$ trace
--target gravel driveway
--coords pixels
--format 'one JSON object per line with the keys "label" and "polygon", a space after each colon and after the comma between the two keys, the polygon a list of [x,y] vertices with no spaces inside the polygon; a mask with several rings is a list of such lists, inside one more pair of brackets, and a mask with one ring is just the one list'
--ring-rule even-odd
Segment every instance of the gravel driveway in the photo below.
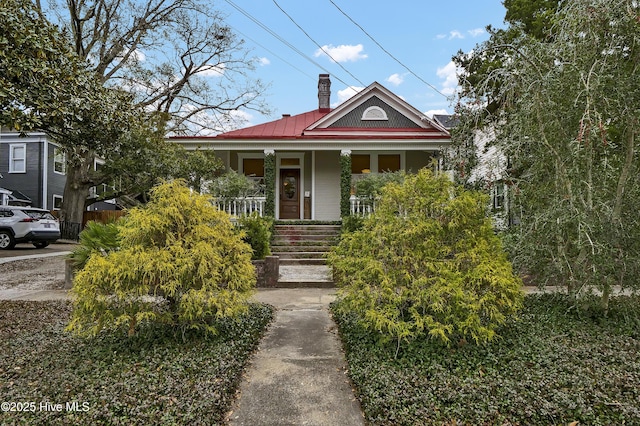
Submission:
{"label": "gravel driveway", "polygon": [[31,259],[20,259],[0,264],[0,290],[16,289],[17,290],[50,290],[63,289],[65,282],[65,255],[55,256]]}

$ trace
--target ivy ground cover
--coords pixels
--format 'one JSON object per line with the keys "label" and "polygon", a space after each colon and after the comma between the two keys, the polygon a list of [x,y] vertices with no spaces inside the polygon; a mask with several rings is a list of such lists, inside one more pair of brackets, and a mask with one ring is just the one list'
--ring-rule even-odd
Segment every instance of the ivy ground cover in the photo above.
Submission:
{"label": "ivy ground cover", "polygon": [[71,315],[71,304],[67,302],[28,302],[0,301],[0,393],[2,405],[0,424],[16,424],[77,425],[100,424],[108,425],[197,424],[209,425],[222,423],[231,406],[244,366],[272,317],[272,309],[264,305],[252,304],[247,315],[236,321],[226,320],[218,325],[220,332],[218,336],[203,337],[203,333],[178,335],[161,326],[144,329],[134,337],[103,335],[89,339],[76,337],[64,331]]}
{"label": "ivy ground cover", "polygon": [[640,425],[640,297],[619,298],[605,319],[595,309],[596,301],[577,307],[562,295],[532,295],[525,298],[525,306],[518,319],[509,322],[498,331],[501,338],[488,344],[477,346],[463,342],[449,347],[426,341],[402,345],[396,357],[396,343],[382,344],[376,335],[363,329],[353,315],[342,313],[333,305],[334,316],[338,324],[345,348],[351,377],[357,390],[369,425],[610,425],[615,424]]}

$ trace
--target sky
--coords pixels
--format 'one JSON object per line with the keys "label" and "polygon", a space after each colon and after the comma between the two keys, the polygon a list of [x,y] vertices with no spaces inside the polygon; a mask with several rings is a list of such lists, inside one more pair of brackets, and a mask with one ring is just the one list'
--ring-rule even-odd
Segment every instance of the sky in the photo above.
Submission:
{"label": "sky", "polygon": [[487,24],[500,29],[504,26],[505,9],[501,0],[402,0],[390,1],[368,0],[218,0],[216,6],[226,17],[225,21],[244,41],[257,63],[255,75],[269,86],[265,98],[273,113],[267,116],[251,111],[247,116],[249,126],[280,118],[284,114],[296,115],[318,108],[317,91],[318,74],[325,73],[331,74],[331,106],[334,107],[371,83],[378,82],[425,114],[453,112],[451,98],[457,86],[455,68],[451,59],[458,51],[469,52],[478,44],[488,39]]}

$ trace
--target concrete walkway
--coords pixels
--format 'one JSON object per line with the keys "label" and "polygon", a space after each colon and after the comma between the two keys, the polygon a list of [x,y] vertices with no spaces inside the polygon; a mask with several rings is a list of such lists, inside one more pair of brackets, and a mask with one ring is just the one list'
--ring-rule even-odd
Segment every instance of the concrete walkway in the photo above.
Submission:
{"label": "concrete walkway", "polygon": [[[229,415],[229,424],[233,426],[247,425],[256,426],[262,425],[359,426],[364,425],[364,419],[359,404],[353,392],[337,331],[328,309],[329,305],[335,298],[335,288],[279,288],[275,289],[258,289],[254,300],[272,305],[276,308],[275,320],[270,326],[257,351],[253,356],[240,387],[238,399]],[[37,290],[0,290],[0,300],[57,300],[69,298],[67,290]],[[298,267],[283,270],[282,278],[293,282],[306,279],[323,280],[329,279],[327,267],[310,266],[308,271]]]}
{"label": "concrete walkway", "polygon": [[359,404],[354,395],[350,381],[346,373],[346,366],[336,328],[328,311],[328,304],[335,299],[335,289],[261,289],[255,298],[261,302],[271,304],[277,308],[276,316],[253,359],[241,385],[239,398],[229,417],[229,424],[233,426],[247,425],[343,425],[363,425],[364,421]]}

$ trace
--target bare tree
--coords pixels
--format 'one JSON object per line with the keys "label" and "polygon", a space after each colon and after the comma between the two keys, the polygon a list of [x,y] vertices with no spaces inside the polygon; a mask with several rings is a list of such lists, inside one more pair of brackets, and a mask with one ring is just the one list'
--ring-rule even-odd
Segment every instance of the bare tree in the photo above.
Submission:
{"label": "bare tree", "polygon": [[40,10],[68,29],[76,53],[90,62],[105,84],[122,88],[134,94],[136,103],[144,108],[170,114],[169,131],[180,134],[216,133],[239,125],[240,116],[233,112],[243,109],[267,112],[267,108],[262,99],[265,87],[260,80],[251,78],[256,62],[243,47],[243,40],[239,39],[224,22],[220,13],[212,9],[209,2],[197,0],[151,0],[130,2],[119,0],[51,0]]}
{"label": "bare tree", "polygon": [[[268,112],[263,100],[265,85],[250,76],[255,68],[255,62],[243,47],[243,42],[224,23],[223,17],[204,0],[152,0],[134,1],[112,0],[35,0],[35,4],[43,19],[52,20],[65,30],[76,54],[88,62],[104,86],[128,92],[133,96],[132,108],[153,117],[153,123],[163,123],[165,133],[194,135],[224,131],[242,124],[242,115],[235,113],[241,109]],[[118,160],[127,155],[138,155],[142,152],[149,152],[149,138],[132,127],[131,132],[122,133],[123,140],[114,142],[112,149],[93,150],[94,141],[75,136],[72,142],[63,134],[57,136],[67,151],[68,169],[61,218],[69,222],[80,222],[90,187],[110,181],[117,172],[117,167],[104,167],[100,173],[94,170],[94,159],[98,156],[103,158],[107,164],[129,164]],[[83,134],[91,139],[101,135],[85,120]],[[136,150],[136,140],[145,145]],[[112,170],[111,177],[103,171]],[[126,146],[128,151],[119,149]]]}

